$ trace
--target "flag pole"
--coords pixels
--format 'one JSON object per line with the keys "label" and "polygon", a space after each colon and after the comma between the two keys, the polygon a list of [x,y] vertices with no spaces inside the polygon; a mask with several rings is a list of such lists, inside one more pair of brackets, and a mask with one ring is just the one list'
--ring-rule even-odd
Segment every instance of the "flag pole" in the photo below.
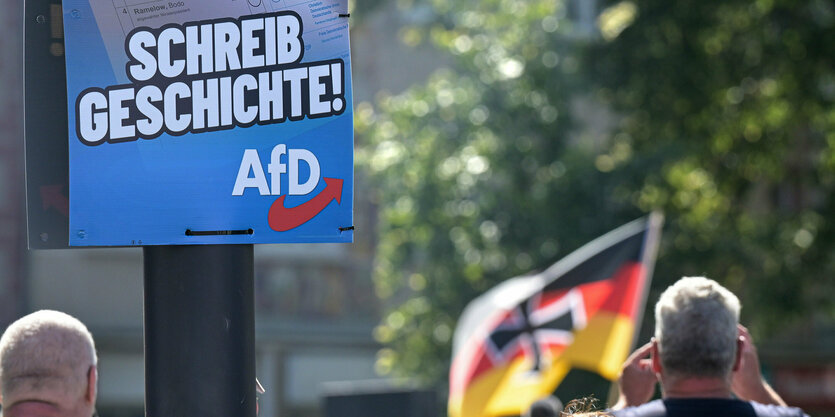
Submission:
{"label": "flag pole", "polygon": [[[640,334],[640,327],[642,323],[647,300],[650,290],[661,232],[664,220],[664,216],[662,212],[655,210],[649,214],[647,221],[647,231],[641,255],[641,264],[646,266],[644,280],[640,301],[636,306],[635,317],[636,328],[633,332],[632,340],[630,344],[629,352],[634,351]],[[613,406],[618,399],[619,395],[619,385],[618,381],[613,381],[610,387],[607,404],[609,407]]]}
{"label": "flag pole", "polygon": [[[646,265],[645,272],[644,283],[639,304],[636,305],[637,310],[635,313],[635,323],[640,326],[642,324],[644,312],[646,308],[646,303],[650,290],[660,238],[662,228],[664,220],[663,213],[656,210],[649,214],[646,238],[642,249],[641,260],[641,265]],[[633,338],[630,347],[630,352],[635,349],[640,332],[640,328],[636,326],[636,331],[633,332]]]}

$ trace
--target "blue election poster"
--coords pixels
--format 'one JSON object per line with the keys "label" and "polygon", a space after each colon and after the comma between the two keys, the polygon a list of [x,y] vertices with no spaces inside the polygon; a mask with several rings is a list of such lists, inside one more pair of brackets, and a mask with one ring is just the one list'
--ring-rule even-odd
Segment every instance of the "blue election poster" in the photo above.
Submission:
{"label": "blue election poster", "polygon": [[353,121],[347,0],[63,0],[68,93],[70,180],[70,246],[113,246],[191,244],[352,242],[353,236]]}

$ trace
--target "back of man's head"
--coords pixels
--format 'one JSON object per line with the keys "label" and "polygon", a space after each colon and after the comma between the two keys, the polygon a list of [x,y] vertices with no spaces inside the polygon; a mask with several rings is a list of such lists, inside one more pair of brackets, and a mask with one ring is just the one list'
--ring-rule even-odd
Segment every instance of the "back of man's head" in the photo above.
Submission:
{"label": "back of man's head", "polygon": [[665,374],[677,378],[699,377],[712,378],[726,378],[730,376],[736,357],[740,304],[738,298],[731,292],[714,281],[703,277],[684,277],[665,290],[655,307],[656,326],[655,331],[661,364]]}
{"label": "back of man's head", "polygon": [[33,403],[39,406],[50,405],[60,412],[56,415],[77,415],[89,417],[94,406],[96,393],[96,367],[97,359],[92,336],[82,322],[62,312],[43,310],[28,315],[11,324],[0,339],[0,401],[7,416],[14,406],[27,407]]}
{"label": "back of man's head", "polygon": [[563,407],[562,402],[556,397],[552,395],[536,401],[527,409],[523,415],[523,417],[559,417]]}

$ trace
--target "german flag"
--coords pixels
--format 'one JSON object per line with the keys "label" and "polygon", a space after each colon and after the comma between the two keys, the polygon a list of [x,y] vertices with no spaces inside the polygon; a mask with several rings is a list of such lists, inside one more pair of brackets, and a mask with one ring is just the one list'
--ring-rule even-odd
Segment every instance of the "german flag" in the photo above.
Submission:
{"label": "german flag", "polygon": [[454,336],[448,409],[450,417],[483,417],[518,416],[535,401],[553,393],[571,369],[579,369],[595,373],[609,380],[616,380],[622,364],[633,345],[636,323],[640,322],[650,281],[662,220],[661,214],[654,214],[627,224],[589,243],[540,273],[510,279],[470,302],[459,320]]}

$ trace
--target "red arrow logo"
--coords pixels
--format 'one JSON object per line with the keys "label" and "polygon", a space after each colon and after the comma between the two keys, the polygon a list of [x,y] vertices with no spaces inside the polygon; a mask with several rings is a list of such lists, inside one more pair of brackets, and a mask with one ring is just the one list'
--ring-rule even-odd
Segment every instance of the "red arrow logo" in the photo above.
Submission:
{"label": "red arrow logo", "polygon": [[341,199],[343,179],[325,178],[326,186],[320,193],[305,203],[295,207],[289,208],[285,208],[284,203],[285,195],[280,196],[271,206],[268,213],[268,223],[273,230],[281,232],[293,229],[305,223],[317,215],[329,205],[332,200],[336,200],[337,204],[341,204]]}
{"label": "red arrow logo", "polygon": [[40,193],[42,198],[43,208],[45,211],[51,207],[53,207],[67,218],[69,214],[69,203],[68,198],[61,193],[62,185],[46,185],[40,187]]}

